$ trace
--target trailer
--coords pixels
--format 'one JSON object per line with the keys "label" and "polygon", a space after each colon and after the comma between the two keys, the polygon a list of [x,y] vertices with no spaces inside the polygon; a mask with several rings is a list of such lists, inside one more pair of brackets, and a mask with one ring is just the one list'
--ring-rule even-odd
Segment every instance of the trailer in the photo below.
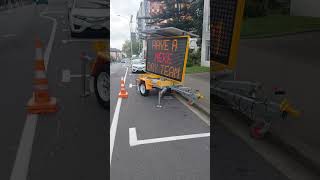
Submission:
{"label": "trailer", "polygon": [[161,97],[167,92],[178,93],[187,99],[189,104],[192,105],[203,97],[200,92],[189,87],[185,87],[183,84],[185,73],[186,65],[188,58],[189,43],[190,37],[199,37],[192,33],[188,32],[172,27],[165,28],[153,29],[144,32],[147,42],[146,67],[147,74],[140,74],[136,81],[137,92],[143,96],[148,96],[151,90],[158,90],[158,103],[156,107],[161,108]]}
{"label": "trailer", "polygon": [[267,95],[263,89],[262,83],[249,81],[242,81],[236,80],[236,73],[235,69],[236,65],[238,48],[240,36],[241,24],[243,16],[245,0],[232,0],[226,4],[224,1],[216,1],[212,2],[210,11],[211,15],[210,39],[211,43],[210,53],[211,69],[211,83],[212,81],[210,92],[214,101],[220,102],[212,105],[214,106],[221,105],[230,109],[232,109],[243,114],[253,121],[253,122],[250,128],[250,133],[253,138],[262,138],[270,130],[272,122],[281,119],[285,119],[289,114],[293,117],[298,117],[301,113],[293,107],[285,95],[285,91],[281,89],[274,89],[273,95]]}

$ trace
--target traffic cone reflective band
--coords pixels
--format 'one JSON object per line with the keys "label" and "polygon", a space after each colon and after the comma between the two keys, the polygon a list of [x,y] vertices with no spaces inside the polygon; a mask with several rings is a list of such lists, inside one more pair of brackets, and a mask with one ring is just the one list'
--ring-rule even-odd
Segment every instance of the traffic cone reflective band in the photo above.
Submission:
{"label": "traffic cone reflective band", "polygon": [[122,98],[128,98],[128,93],[125,89],[124,81],[122,77],[121,79],[120,84],[120,91],[118,96]]}
{"label": "traffic cone reflective band", "polygon": [[48,80],[46,76],[46,72],[42,52],[42,45],[39,39],[36,39],[36,53],[34,69],[33,90],[33,94],[32,98],[28,101],[27,108],[28,113],[37,114],[56,112],[57,110],[56,98],[52,97],[49,96],[48,87]]}

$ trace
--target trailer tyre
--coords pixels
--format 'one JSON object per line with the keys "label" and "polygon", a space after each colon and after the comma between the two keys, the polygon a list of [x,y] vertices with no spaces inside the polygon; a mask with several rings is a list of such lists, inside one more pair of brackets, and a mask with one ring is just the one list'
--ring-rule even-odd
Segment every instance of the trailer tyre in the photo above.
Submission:
{"label": "trailer tyre", "polygon": [[146,89],[146,86],[144,82],[143,82],[139,84],[139,91],[142,96],[148,96],[149,94],[149,90]]}
{"label": "trailer tyre", "polygon": [[98,102],[102,107],[106,109],[109,108],[110,97],[109,96],[109,88],[108,86],[110,82],[109,75],[104,71],[102,71],[98,73],[98,74],[94,79],[94,86],[95,94],[97,98]]}

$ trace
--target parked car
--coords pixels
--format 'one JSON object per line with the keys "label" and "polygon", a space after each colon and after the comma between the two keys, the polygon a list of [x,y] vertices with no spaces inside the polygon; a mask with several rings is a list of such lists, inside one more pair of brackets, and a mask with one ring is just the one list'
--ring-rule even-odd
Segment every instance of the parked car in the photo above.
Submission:
{"label": "parked car", "polygon": [[68,15],[69,23],[71,34],[71,36],[76,36],[84,32],[94,32],[98,31],[103,32],[108,32],[108,30],[107,26],[109,23],[108,10],[109,12],[109,4],[104,0],[70,0],[68,6]]}
{"label": "parked car", "polygon": [[146,72],[145,61],[142,59],[135,59],[131,60],[131,68],[133,73],[136,72]]}

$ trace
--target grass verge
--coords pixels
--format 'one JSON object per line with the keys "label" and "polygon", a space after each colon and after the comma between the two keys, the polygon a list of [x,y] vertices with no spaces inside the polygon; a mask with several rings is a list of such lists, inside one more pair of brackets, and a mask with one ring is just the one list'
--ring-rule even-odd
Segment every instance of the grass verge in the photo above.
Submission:
{"label": "grass verge", "polygon": [[261,37],[265,36],[283,34],[290,33],[294,33],[313,30],[320,30],[320,18],[308,17],[293,16],[275,15],[271,15],[269,16],[254,18],[249,18],[243,21],[241,33],[241,37],[243,38],[250,37]]}

